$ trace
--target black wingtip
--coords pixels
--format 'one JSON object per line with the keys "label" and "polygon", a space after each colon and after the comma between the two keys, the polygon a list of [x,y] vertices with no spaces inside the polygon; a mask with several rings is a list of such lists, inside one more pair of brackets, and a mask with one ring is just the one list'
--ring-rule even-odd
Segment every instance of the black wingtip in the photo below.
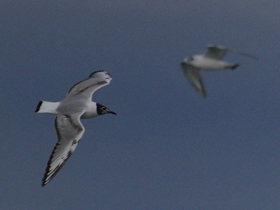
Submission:
{"label": "black wingtip", "polygon": [[35,112],[37,113],[40,109],[41,105],[42,105],[43,101],[39,101],[39,102],[36,108]]}
{"label": "black wingtip", "polygon": [[237,68],[240,64],[239,65],[238,63],[234,65],[230,68],[233,70]]}
{"label": "black wingtip", "polygon": [[202,97],[205,98],[207,98],[207,94],[205,90],[202,90],[202,92],[200,92]]}
{"label": "black wingtip", "polygon": [[44,175],[42,179],[42,187],[43,187],[49,183],[57,174],[60,171],[67,161],[71,156],[73,152],[69,151],[66,156],[63,162],[54,169],[52,170],[54,171],[50,171],[51,163],[52,163],[52,159],[57,148],[60,144],[60,142],[58,142],[54,148],[47,164]]}
{"label": "black wingtip", "polygon": [[106,70],[98,70],[93,72],[88,76],[91,77],[95,74],[101,72],[106,72],[110,75]]}
{"label": "black wingtip", "polygon": [[51,179],[47,181],[43,179],[42,180],[41,186],[43,187],[47,185],[51,180]]}

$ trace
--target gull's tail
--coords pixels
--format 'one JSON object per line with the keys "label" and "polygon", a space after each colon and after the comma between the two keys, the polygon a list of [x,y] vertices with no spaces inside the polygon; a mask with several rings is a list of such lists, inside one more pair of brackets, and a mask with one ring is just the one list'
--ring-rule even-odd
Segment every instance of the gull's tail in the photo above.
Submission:
{"label": "gull's tail", "polygon": [[37,106],[36,110],[34,111],[37,113],[43,113],[58,114],[57,109],[58,105],[59,107],[60,102],[52,102],[44,101],[40,101]]}

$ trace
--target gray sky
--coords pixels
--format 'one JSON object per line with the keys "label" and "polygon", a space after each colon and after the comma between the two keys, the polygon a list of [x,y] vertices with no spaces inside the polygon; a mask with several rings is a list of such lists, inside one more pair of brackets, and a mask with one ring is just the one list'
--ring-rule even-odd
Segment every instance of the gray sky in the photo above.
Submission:
{"label": "gray sky", "polygon": [[[0,106],[2,133],[1,131],[0,209],[53,209],[160,210],[237,210],[280,209],[279,94],[279,35],[280,31],[279,16],[280,1],[276,0],[267,1],[263,0],[207,1],[198,0],[182,1],[110,1],[10,1],[0,1],[0,57],[2,102]],[[113,78],[111,84],[94,93],[93,100],[102,103],[119,115],[107,115],[83,121],[86,131],[80,144],[65,166],[47,186],[41,188],[41,180],[49,157],[56,142],[56,135],[54,127],[54,116],[33,113],[39,100],[60,101],[73,84],[88,77],[94,70],[106,69]],[[226,54],[225,60],[241,63],[235,71],[201,72],[208,95],[205,100],[195,91],[184,77],[180,65],[185,56],[203,53],[207,44],[218,44],[259,56],[261,60],[257,61],[231,53]]]}

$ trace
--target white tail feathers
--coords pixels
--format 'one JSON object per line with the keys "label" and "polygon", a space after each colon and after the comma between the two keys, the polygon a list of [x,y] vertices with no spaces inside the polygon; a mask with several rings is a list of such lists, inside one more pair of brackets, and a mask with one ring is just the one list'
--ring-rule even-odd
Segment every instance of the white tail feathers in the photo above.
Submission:
{"label": "white tail feathers", "polygon": [[44,101],[40,101],[38,104],[36,109],[35,112],[40,113],[45,113],[56,114],[54,115],[58,114],[57,109],[58,105],[59,107],[60,102],[52,102]]}

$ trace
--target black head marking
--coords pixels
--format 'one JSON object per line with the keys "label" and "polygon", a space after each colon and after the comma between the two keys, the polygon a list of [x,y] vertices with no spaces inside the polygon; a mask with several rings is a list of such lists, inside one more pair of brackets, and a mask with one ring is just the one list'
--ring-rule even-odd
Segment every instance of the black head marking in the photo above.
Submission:
{"label": "black head marking", "polygon": [[97,114],[100,115],[106,114],[109,113],[116,115],[116,113],[112,111],[111,111],[105,106],[99,103],[95,104],[97,105]]}

